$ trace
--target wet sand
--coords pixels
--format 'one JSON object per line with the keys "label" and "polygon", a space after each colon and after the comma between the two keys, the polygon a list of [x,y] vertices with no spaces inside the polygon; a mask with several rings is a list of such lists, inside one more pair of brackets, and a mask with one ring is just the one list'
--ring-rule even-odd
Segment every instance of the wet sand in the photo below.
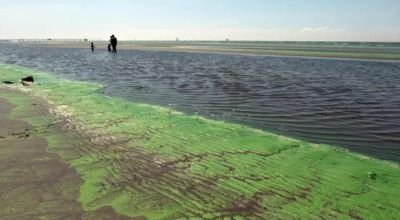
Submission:
{"label": "wet sand", "polygon": [[[41,132],[46,133],[50,131],[39,131],[24,121],[13,117],[12,113],[15,106],[3,98],[0,98],[0,219],[129,219],[116,214],[114,210],[110,207],[104,207],[92,212],[88,212],[84,211],[81,205],[77,200],[79,196],[79,189],[82,181],[78,173],[60,158],[57,154],[49,152],[47,148],[48,144],[45,138],[41,137]],[[39,106],[38,102],[32,102],[36,109],[35,116],[39,112],[44,115],[48,113],[42,111],[43,106]],[[11,93],[15,93],[0,88],[0,94]],[[28,111],[25,117],[29,118]]]}
{"label": "wet sand", "polygon": [[[299,57],[325,58],[367,60],[385,60],[400,61],[400,52],[399,45],[395,43],[387,43],[339,42],[243,42],[195,41],[183,41],[179,42],[169,41],[120,41],[118,45],[118,50],[135,50],[156,51],[179,52],[202,53],[231,54],[247,55],[268,56]],[[19,44],[31,46],[59,48],[86,48],[90,49],[90,42],[76,41],[77,42],[63,41],[40,41],[38,42],[20,42]],[[95,41],[96,48],[103,50],[107,49],[108,41]]]}
{"label": "wet sand", "polygon": [[130,50],[120,50],[117,56],[104,51],[91,52],[87,49],[46,48],[15,45],[3,45],[0,51],[0,62],[15,64],[42,71],[51,72],[58,77],[80,81],[95,82],[105,86],[101,89],[106,95],[122,98],[132,102],[139,102],[170,107],[189,114],[197,114],[213,119],[234,122],[314,143],[322,143],[342,147],[385,160],[400,161],[399,145],[400,129],[397,122],[400,116],[400,62],[374,61],[357,61],[325,59],[246,56],[213,54],[161,52]]}
{"label": "wet sand", "polygon": [[[130,216],[145,216],[150,219],[306,219],[310,218],[325,219],[396,219],[397,215],[400,179],[398,165],[351,153],[335,147],[311,144],[240,125],[206,119],[199,116],[191,116],[162,107],[129,102],[102,95],[99,91],[100,85],[56,79],[50,75],[12,66],[0,68],[3,79],[14,81],[28,75],[34,75],[38,80],[34,86],[26,88],[17,85],[13,88],[46,101],[49,105],[53,117],[68,123],[60,125],[61,133],[68,139],[47,139],[49,147],[78,172],[83,180],[80,190],[79,200],[85,210],[97,210],[101,207],[112,207],[119,213]],[[26,101],[11,99],[18,107],[18,117],[25,118],[20,111],[30,109],[32,105],[26,105]]]}

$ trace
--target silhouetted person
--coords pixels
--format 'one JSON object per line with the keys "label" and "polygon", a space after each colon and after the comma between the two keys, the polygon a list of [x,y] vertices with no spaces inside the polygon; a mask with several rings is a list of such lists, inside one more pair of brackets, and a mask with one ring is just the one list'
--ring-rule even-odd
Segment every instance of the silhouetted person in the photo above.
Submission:
{"label": "silhouetted person", "polygon": [[117,51],[116,46],[117,48],[117,39],[113,34],[110,38],[110,43],[112,47],[112,52],[116,53]]}
{"label": "silhouetted person", "polygon": [[95,48],[95,46],[93,42],[91,42],[91,51],[94,52]]}
{"label": "silhouetted person", "polygon": [[107,48],[109,53],[110,51],[111,53],[111,44],[108,44]]}

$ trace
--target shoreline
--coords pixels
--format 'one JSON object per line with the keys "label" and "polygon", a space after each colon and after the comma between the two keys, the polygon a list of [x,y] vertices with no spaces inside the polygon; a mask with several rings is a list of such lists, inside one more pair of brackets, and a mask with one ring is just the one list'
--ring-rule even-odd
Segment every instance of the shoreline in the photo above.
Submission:
{"label": "shoreline", "polygon": [[[315,56],[299,55],[295,55],[273,54],[274,53],[268,54],[264,54],[250,53],[252,52],[247,53],[230,51],[231,52],[217,51],[219,50],[214,51],[210,50],[193,50],[187,49],[189,50],[181,49],[183,50],[175,49],[151,48],[137,48],[127,49],[123,48],[120,50],[131,50],[146,51],[165,52],[169,52],[192,53],[215,54],[227,55],[250,56],[268,57],[277,58],[292,58],[311,59],[315,59],[338,60],[349,61],[382,62],[392,62],[396,63],[400,62],[400,58],[398,59],[387,59],[365,58],[357,58],[340,56],[336,57],[330,56]],[[85,49],[83,48],[77,48],[80,49]]]}
{"label": "shoreline", "polygon": [[[53,117],[67,120],[63,134],[74,130],[86,140],[85,144],[75,145],[79,153],[73,160],[65,160],[77,171],[84,181],[80,188],[80,200],[85,210],[94,210],[106,206],[112,206],[118,213],[130,216],[145,216],[151,219],[182,217],[214,218],[222,216],[265,219],[278,216],[282,218],[315,216],[335,218],[394,217],[400,190],[394,186],[400,184],[399,164],[375,159],[330,146],[312,144],[240,125],[211,120],[196,116],[189,116],[166,108],[144,104],[127,102],[123,100],[104,96],[96,92],[100,85],[55,79],[49,74],[9,65],[0,65],[0,80],[16,80],[28,74],[33,75],[39,83],[31,87],[9,86],[35,97],[40,97],[51,104]],[[52,150],[67,159],[62,141],[52,141],[50,145]],[[370,172],[377,173],[376,179],[371,179]],[[377,209],[378,202],[383,209]]]}
{"label": "shoreline", "polygon": [[[400,62],[400,49],[396,50],[396,54],[390,53],[371,51],[354,47],[355,52],[347,51],[350,48],[341,48],[322,47],[317,50],[314,46],[305,47],[304,45],[298,49],[295,45],[291,48],[273,46],[273,47],[246,49],[242,49],[233,47],[231,48],[223,44],[214,46],[197,44],[169,42],[124,42],[122,41],[118,47],[119,50],[159,51],[162,52],[176,52],[220,54],[233,55],[256,56],[294,58],[326,59],[341,60],[371,61],[390,62]],[[79,49],[90,49],[89,42],[26,42],[24,43],[10,43],[8,44],[25,45],[35,47],[64,48]],[[104,50],[107,46],[107,42],[103,41],[96,41],[94,42],[98,50]]]}
{"label": "shoreline", "polygon": [[[49,137],[59,137],[63,136],[57,127],[57,122],[52,122],[52,117],[49,113],[47,104],[42,100],[26,95],[19,91],[0,87],[0,150],[1,154],[0,163],[1,173],[8,172],[7,176],[2,176],[2,187],[0,191],[2,198],[0,211],[2,218],[28,218],[32,219],[41,218],[61,218],[88,219],[102,217],[119,220],[130,219],[119,215],[110,207],[103,207],[94,211],[86,212],[78,201],[80,184],[82,180],[78,173],[58,154],[51,149],[51,144],[48,140]],[[52,210],[47,210],[44,206],[51,206]],[[28,214],[25,209],[31,210]]]}

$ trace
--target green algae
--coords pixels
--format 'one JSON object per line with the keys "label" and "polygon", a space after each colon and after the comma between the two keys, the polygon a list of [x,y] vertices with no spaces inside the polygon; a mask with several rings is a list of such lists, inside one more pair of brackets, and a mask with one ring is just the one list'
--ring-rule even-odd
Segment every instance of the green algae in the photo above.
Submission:
{"label": "green algae", "polygon": [[[0,140],[0,177],[1,185],[0,196],[1,194],[0,211],[1,219],[52,219],[71,218],[78,219],[84,211],[80,205],[76,200],[79,194],[79,188],[75,186],[79,183],[80,179],[78,174],[66,164],[62,162],[57,154],[46,152],[47,143],[43,137],[44,133],[49,134],[52,132],[44,127],[48,127],[44,123],[52,119],[33,107],[35,103],[27,97],[24,97],[19,94],[0,90],[0,98],[7,100],[7,103],[12,103],[18,107],[13,108],[11,113],[3,115],[0,114],[0,119],[5,117],[8,119],[2,124],[5,121],[0,120],[0,125],[8,130]],[[33,124],[25,123],[29,121]]]}
{"label": "green algae", "polygon": [[[39,99],[27,96],[20,92],[0,88],[0,99],[3,110],[0,114],[0,159],[1,203],[0,214],[2,219],[103,219],[138,219],[143,220],[145,217],[129,218],[118,215],[111,207],[105,206],[98,209],[85,211],[79,202],[81,177],[56,154],[63,155],[63,159],[68,161],[81,157],[76,152],[71,141],[77,138],[74,133],[66,134],[60,134],[57,124],[61,122],[54,119],[47,111],[46,105]],[[7,107],[8,102],[14,105],[11,112],[4,115],[3,99]]]}
{"label": "green algae", "polygon": [[[68,131],[75,130],[88,142],[69,143],[67,148],[61,137],[48,136],[49,149],[57,153],[79,172],[84,182],[80,189],[80,201],[86,210],[95,210],[105,206],[111,206],[119,213],[131,216],[145,216],[150,219],[209,218],[259,219],[278,218],[288,219],[307,218],[319,218],[332,219],[341,218],[396,219],[400,206],[400,174],[398,164],[377,160],[329,146],[312,144],[269,133],[244,126],[220,121],[209,120],[198,116],[190,116],[177,112],[172,109],[137,103],[130,103],[123,100],[104,96],[98,93],[101,85],[63,80],[46,73],[38,73],[31,70],[9,65],[0,65],[0,80],[15,80],[27,75],[34,75],[38,83],[32,88],[11,87],[42,98],[49,102],[55,116],[68,122],[64,127],[65,135],[72,135]],[[14,103],[22,109],[30,108],[16,98]],[[375,180],[368,177],[371,172],[377,173]],[[31,123],[40,123],[41,120],[31,120]]]}

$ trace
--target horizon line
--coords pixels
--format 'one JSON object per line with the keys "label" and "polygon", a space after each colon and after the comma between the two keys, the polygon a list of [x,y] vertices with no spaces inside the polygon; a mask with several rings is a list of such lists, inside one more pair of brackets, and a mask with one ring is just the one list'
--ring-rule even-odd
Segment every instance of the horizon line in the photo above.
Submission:
{"label": "horizon line", "polygon": [[[121,42],[133,41],[140,42],[326,42],[349,43],[400,43],[400,41],[352,41],[336,40],[338,41],[332,40],[230,40],[232,39],[210,40],[205,39],[203,40],[193,40],[187,39],[171,40],[173,39],[168,40],[164,39],[156,40],[133,39],[125,40],[118,40]],[[81,42],[90,41],[109,41],[106,39],[100,39],[80,38],[0,38],[0,41],[42,41],[40,42],[47,41],[60,41],[58,42],[67,41],[83,41]]]}

